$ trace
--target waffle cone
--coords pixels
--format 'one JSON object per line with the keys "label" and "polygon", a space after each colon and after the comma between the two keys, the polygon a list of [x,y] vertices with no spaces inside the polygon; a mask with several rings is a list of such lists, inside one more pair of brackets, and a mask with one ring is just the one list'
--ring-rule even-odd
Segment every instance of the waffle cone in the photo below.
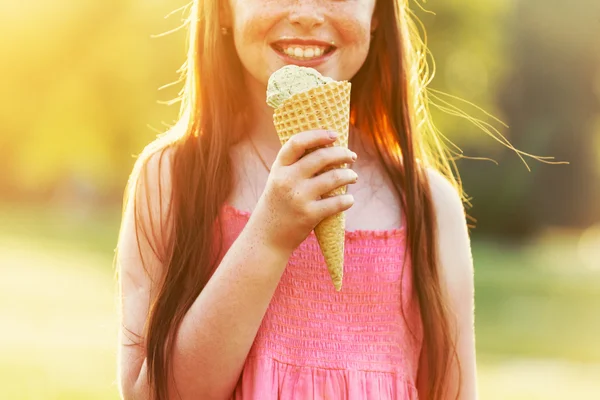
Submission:
{"label": "waffle cone", "polygon": [[[337,132],[339,136],[332,146],[348,147],[348,141],[351,83],[343,81],[341,82],[331,82],[294,95],[288,99],[279,107],[275,109],[273,118],[275,127],[282,145],[286,143],[291,136],[303,131],[323,129]],[[343,275],[345,227],[345,216],[342,212],[324,219],[316,226],[314,230],[336,291],[341,290]],[[323,198],[330,197],[346,193],[346,185],[325,194]],[[329,167],[322,172],[336,168],[347,168],[346,163]]]}

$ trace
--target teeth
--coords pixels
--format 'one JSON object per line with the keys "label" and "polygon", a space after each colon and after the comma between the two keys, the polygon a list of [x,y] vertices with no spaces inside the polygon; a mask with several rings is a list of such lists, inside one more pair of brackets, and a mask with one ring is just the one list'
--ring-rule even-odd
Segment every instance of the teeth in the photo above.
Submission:
{"label": "teeth", "polygon": [[288,47],[283,47],[282,50],[285,54],[291,57],[304,60],[307,59],[311,59],[323,55],[326,50],[326,47],[312,46],[292,46]]}

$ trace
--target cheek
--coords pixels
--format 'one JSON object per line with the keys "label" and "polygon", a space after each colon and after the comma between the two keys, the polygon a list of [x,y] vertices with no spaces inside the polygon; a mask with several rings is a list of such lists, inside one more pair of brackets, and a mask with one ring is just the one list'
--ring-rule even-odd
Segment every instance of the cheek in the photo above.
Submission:
{"label": "cheek", "polygon": [[344,18],[340,18],[337,20],[336,27],[344,43],[351,46],[355,45],[358,46],[368,44],[370,37],[370,30],[371,28],[370,19],[359,15],[351,15]]}
{"label": "cheek", "polygon": [[354,12],[350,15],[348,15],[344,18],[336,18],[335,23],[335,28],[338,32],[340,43],[340,56],[338,69],[339,77],[345,79],[351,79],[358,71],[362,66],[367,58],[370,46],[371,26],[371,19]]}
{"label": "cheek", "polygon": [[234,40],[235,46],[238,56],[242,62],[247,68],[260,62],[261,59],[264,58],[264,47],[265,39],[272,25],[269,19],[261,17],[260,13],[250,12],[236,15],[234,22]]}
{"label": "cheek", "polygon": [[346,21],[341,23],[339,29],[342,34],[350,40],[354,42],[362,42],[369,39],[371,31],[371,21],[366,18],[362,17]]}
{"label": "cheek", "polygon": [[261,34],[265,32],[267,24],[256,15],[249,13],[237,16],[234,23],[234,32],[237,41],[244,43],[252,42],[261,37]]}
{"label": "cheek", "polygon": [[269,76],[273,69],[270,65],[270,61],[273,56],[270,51],[270,47],[265,45],[268,43],[272,29],[282,18],[281,7],[268,7],[266,6],[269,1],[261,0],[238,0],[233,17],[234,43],[237,54],[246,72],[252,76],[258,81],[266,84]]}
{"label": "cheek", "polygon": [[[336,29],[345,43],[350,45],[368,43],[370,36],[371,23],[375,7],[375,0],[357,0],[352,2],[330,3],[329,14]],[[385,2],[390,0],[381,0]]]}
{"label": "cheek", "polygon": [[233,10],[233,25],[237,38],[242,42],[254,42],[258,40],[264,40],[267,33],[280,16],[281,12],[275,7],[268,5],[274,1],[256,0],[236,0]]}
{"label": "cheek", "polygon": [[340,18],[336,26],[339,36],[342,51],[340,56],[344,58],[340,67],[344,75],[349,76],[353,76],[360,68],[366,59],[369,51],[370,45],[371,26],[370,19],[357,15],[353,15],[344,19]]}

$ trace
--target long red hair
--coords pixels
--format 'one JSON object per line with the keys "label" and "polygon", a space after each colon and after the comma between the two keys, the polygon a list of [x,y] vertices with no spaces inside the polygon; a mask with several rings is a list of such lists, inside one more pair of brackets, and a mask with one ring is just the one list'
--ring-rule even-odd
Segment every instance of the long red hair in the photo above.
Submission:
{"label": "long red hair", "polygon": [[[237,128],[248,121],[248,111],[239,90],[244,87],[242,68],[230,36],[221,35],[219,22],[224,11],[219,0],[194,0],[188,21],[189,35],[189,52],[183,71],[185,79],[181,117],[178,125],[148,146],[140,156],[129,181],[125,202],[133,201],[136,217],[136,230],[145,236],[164,267],[156,298],[152,299],[143,342],[147,352],[148,377],[155,400],[166,399],[175,336],[184,316],[204,287],[217,265],[212,249],[212,238],[220,239],[221,231],[214,229],[218,212],[232,188],[231,163],[228,150],[236,140]],[[461,189],[453,175],[448,153],[429,118],[426,87],[429,81],[425,45],[406,0],[377,1],[375,10],[378,26],[366,61],[352,81],[351,122],[358,130],[370,134],[376,146],[377,154],[401,200],[405,216],[407,237],[423,330],[423,348],[420,366],[427,374],[420,373],[419,394],[422,399],[440,399],[448,389],[450,366],[456,358],[451,321],[443,287],[440,282],[436,237],[436,221],[426,168],[435,169]],[[169,189],[168,221],[153,221],[143,225],[141,216],[151,214],[136,202],[136,195],[146,183],[145,166],[149,157],[157,153],[163,154],[168,148],[171,153],[172,185]]]}

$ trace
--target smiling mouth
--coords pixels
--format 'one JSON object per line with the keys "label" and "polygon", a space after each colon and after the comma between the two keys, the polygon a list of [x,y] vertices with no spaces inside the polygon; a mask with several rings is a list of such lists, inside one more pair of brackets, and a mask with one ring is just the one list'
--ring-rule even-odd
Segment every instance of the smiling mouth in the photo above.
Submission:
{"label": "smiling mouth", "polygon": [[333,52],[336,48],[330,45],[303,45],[293,44],[275,43],[270,46],[277,52],[288,57],[301,61],[313,60],[320,58]]}

